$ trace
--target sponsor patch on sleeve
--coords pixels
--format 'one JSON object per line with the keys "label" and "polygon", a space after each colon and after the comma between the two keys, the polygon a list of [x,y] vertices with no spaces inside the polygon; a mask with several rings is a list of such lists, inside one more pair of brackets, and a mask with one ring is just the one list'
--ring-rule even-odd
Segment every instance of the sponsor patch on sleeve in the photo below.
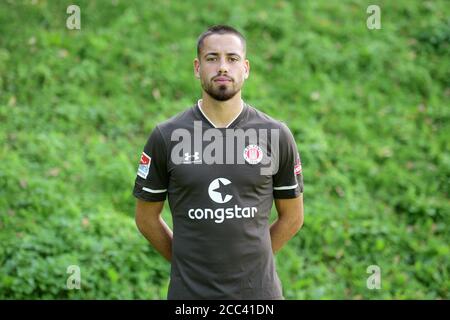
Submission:
{"label": "sponsor patch on sleeve", "polygon": [[299,153],[297,153],[296,159],[294,167],[294,174],[297,175],[301,174],[302,172],[302,167],[300,159]]}
{"label": "sponsor patch on sleeve", "polygon": [[138,169],[137,175],[144,179],[146,179],[148,175],[151,162],[151,157],[149,156],[144,152],[143,152],[141,157]]}

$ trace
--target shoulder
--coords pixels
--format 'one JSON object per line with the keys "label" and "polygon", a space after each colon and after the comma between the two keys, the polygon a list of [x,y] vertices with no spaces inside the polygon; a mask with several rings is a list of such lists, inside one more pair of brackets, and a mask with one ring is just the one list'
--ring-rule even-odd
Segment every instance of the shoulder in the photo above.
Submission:
{"label": "shoulder", "polygon": [[287,124],[283,121],[275,118],[265,113],[251,105],[247,104],[249,108],[249,121],[251,125],[258,126],[264,125],[266,128],[274,129],[278,129],[283,134],[290,134],[290,130]]}
{"label": "shoulder", "polygon": [[170,140],[170,136],[173,130],[182,128],[188,126],[194,119],[193,107],[191,106],[185,110],[176,114],[168,119],[164,121],[157,124],[154,130],[158,130],[163,138],[167,139],[168,137]]}

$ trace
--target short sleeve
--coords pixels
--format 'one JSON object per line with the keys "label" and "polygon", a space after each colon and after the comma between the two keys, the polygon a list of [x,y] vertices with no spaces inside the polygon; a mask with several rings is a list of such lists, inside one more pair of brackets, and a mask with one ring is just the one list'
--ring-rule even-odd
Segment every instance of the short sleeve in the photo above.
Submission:
{"label": "short sleeve", "polygon": [[303,191],[303,179],[301,161],[300,155],[294,138],[288,127],[283,122],[282,124],[279,137],[279,165],[278,170],[274,176],[273,174],[273,195],[275,199],[285,199],[298,197]]}
{"label": "short sleeve", "polygon": [[166,199],[168,184],[167,159],[167,148],[159,127],[155,127],[150,136],[145,146],[140,158],[133,193],[136,198],[146,201],[163,201]]}

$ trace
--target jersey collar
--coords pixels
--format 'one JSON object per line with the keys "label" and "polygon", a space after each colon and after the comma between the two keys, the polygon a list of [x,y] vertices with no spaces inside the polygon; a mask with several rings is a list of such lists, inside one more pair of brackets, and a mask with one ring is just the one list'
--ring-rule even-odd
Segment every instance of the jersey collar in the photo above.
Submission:
{"label": "jersey collar", "polygon": [[[233,127],[238,123],[240,122],[244,115],[246,110],[247,110],[247,106],[241,98],[241,111],[237,114],[235,118],[228,123],[229,124],[223,128],[229,128]],[[205,120],[214,128],[218,128],[220,129],[222,127],[217,127],[206,115],[203,111],[201,107],[202,99],[199,99],[196,104],[195,108],[200,116]]]}

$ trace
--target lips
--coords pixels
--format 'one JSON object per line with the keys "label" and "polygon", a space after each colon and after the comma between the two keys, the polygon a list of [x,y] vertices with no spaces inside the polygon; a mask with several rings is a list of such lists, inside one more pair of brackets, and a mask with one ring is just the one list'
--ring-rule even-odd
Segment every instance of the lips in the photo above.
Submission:
{"label": "lips", "polygon": [[229,82],[233,81],[230,78],[221,76],[219,77],[214,78],[214,81],[217,82],[222,83]]}

